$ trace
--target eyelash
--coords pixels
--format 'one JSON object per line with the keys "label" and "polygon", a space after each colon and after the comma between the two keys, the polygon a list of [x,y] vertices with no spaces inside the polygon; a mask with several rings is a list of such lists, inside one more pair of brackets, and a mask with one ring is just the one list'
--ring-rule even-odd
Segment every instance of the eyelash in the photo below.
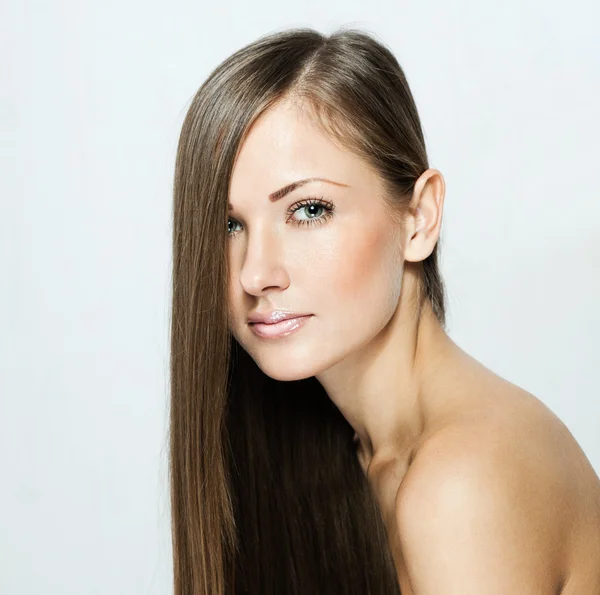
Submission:
{"label": "eyelash", "polygon": [[[310,206],[315,206],[323,208],[325,212],[323,216],[316,218],[301,220],[294,220],[294,224],[298,226],[298,227],[308,225],[320,225],[332,217],[336,206],[330,201],[323,200],[323,197],[311,197],[298,201],[290,206],[286,214],[291,218],[297,211]],[[228,232],[228,237],[232,238],[237,235],[238,231]],[[229,218],[229,221],[235,221],[235,219]]]}

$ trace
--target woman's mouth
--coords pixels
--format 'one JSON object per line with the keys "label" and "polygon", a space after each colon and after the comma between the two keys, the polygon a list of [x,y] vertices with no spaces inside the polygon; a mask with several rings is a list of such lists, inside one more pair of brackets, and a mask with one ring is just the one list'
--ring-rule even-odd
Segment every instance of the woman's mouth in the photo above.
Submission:
{"label": "woman's mouth", "polygon": [[290,318],[273,324],[261,323],[250,323],[249,325],[252,331],[258,336],[262,338],[277,338],[289,335],[304,326],[313,315],[307,315],[294,318]]}

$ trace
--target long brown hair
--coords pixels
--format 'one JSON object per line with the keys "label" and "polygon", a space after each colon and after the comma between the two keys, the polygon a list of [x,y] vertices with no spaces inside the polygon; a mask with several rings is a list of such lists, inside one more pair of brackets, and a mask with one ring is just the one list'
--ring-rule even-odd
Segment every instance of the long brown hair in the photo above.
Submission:
{"label": "long brown hair", "polygon": [[[304,27],[268,34],[232,54],[211,73],[194,96],[184,121],[177,150],[174,181],[173,248],[170,374],[171,378],[169,466],[175,595],[228,595],[396,594],[400,592],[381,514],[357,459],[351,427],[314,377],[288,382],[277,381],[265,375],[229,331],[227,232],[229,182],[235,160],[249,128],[259,115],[280,99],[292,97],[308,109],[316,125],[368,162],[382,177],[388,203],[400,220],[406,213],[416,180],[428,167],[423,131],[404,72],[389,49],[368,32],[342,28],[328,36]],[[420,265],[419,306],[427,299],[441,324],[445,326],[444,288],[438,267],[438,246]]]}

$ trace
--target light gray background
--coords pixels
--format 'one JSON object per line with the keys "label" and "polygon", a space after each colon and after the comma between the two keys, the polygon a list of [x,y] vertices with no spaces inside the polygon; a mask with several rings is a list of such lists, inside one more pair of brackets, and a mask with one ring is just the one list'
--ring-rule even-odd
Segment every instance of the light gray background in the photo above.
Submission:
{"label": "light gray background", "polygon": [[159,1],[3,0],[0,16],[1,30],[0,323],[0,593],[7,595],[157,595],[172,592],[167,473],[168,325],[170,285],[172,171],[179,129],[192,96],[213,67],[235,50],[266,32],[305,24],[327,33],[342,23],[368,29],[392,47],[406,73],[422,117],[431,164],[443,172],[447,187],[442,233],[442,267],[449,293],[449,332],[460,345],[494,371],[537,395],[564,421],[600,472],[599,395],[596,376],[600,367],[600,193],[598,189],[600,146],[600,8],[596,1],[391,1],[304,3]]}

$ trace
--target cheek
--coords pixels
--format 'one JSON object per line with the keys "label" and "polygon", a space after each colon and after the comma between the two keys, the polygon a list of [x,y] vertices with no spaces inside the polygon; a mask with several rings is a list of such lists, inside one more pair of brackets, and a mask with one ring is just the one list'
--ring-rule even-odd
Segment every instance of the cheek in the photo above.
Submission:
{"label": "cheek", "polygon": [[239,281],[230,276],[228,280],[227,305],[227,309],[229,321],[229,329],[237,340],[239,341],[238,334],[238,328],[242,321],[244,321],[247,314],[247,312],[242,310],[243,299],[244,297],[242,289],[239,284]]}
{"label": "cheek", "polygon": [[313,296],[316,312],[322,314],[320,321],[324,332],[323,339],[333,341],[330,347],[334,349],[341,344],[348,348],[357,347],[371,339],[384,327],[393,315],[398,305],[402,283],[402,260],[392,238],[378,226],[367,232],[363,227],[359,232],[345,236],[331,246],[325,257],[320,260],[313,281],[315,285]]}
{"label": "cheek", "polygon": [[398,296],[402,269],[402,262],[390,236],[378,226],[366,231],[363,227],[355,233],[344,234],[337,238],[326,247],[323,254],[316,260],[316,266],[313,270],[315,282],[319,284],[323,296],[329,303],[332,299],[341,307],[356,305],[364,309],[365,300],[376,301],[381,306],[381,300],[388,300]]}

